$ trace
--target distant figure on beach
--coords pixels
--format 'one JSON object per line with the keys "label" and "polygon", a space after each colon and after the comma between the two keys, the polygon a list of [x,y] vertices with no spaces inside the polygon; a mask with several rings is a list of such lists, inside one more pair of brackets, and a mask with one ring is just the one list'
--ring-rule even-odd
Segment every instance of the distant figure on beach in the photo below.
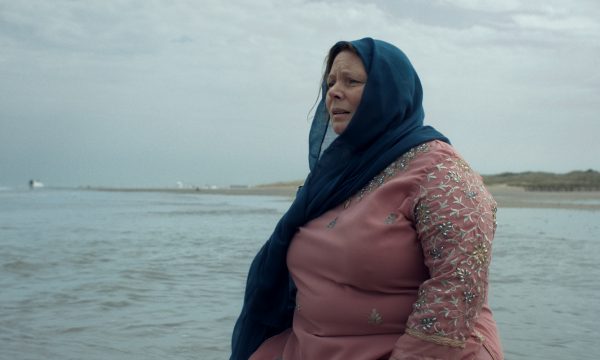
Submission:
{"label": "distant figure on beach", "polygon": [[[452,147],[448,139],[432,127],[423,125],[422,88],[414,68],[401,50],[383,41],[365,38],[360,40],[336,43],[328,53],[322,86],[322,96],[314,116],[309,137],[310,172],[293,203],[253,261],[248,274],[243,307],[233,331],[231,360],[415,359],[504,359],[497,329],[488,303],[488,276],[495,228],[496,203],[484,186],[481,178]],[[323,142],[327,135],[335,134],[330,142]]]}
{"label": "distant figure on beach", "polygon": [[37,180],[31,179],[29,182],[29,187],[30,189],[34,189],[44,187],[44,184],[41,182]]}

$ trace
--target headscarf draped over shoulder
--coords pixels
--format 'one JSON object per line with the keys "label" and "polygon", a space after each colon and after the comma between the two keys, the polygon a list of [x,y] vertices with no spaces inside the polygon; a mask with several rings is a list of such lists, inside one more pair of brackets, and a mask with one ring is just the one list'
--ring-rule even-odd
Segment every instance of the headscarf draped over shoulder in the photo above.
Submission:
{"label": "headscarf draped over shoulder", "polygon": [[[386,42],[369,38],[350,42],[362,60],[368,76],[360,103],[347,128],[325,150],[321,151],[329,119],[325,104],[327,87],[324,81],[322,88],[322,97],[317,107],[309,135],[309,158],[310,172],[292,205],[279,221],[270,237],[257,254],[251,265],[248,275],[243,307],[233,331],[231,360],[248,359],[263,341],[291,326],[295,304],[295,288],[286,264],[286,256],[289,245],[298,228],[354,195],[388,165],[410,149],[425,142],[437,139],[446,142],[450,141],[430,126],[423,126],[422,88],[420,81],[408,58],[401,50]],[[348,42],[338,42],[335,46]]]}

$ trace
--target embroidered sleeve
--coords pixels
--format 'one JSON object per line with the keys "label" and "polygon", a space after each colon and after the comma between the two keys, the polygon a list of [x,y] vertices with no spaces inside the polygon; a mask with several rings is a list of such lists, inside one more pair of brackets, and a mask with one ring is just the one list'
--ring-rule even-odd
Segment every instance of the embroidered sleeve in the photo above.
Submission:
{"label": "embroidered sleeve", "polygon": [[429,269],[431,277],[420,286],[417,300],[413,305],[413,311],[408,320],[406,333],[423,340],[452,347],[463,347],[466,340],[471,334],[480,310],[486,300],[492,239],[496,228],[496,203],[484,186],[479,175],[474,172],[461,158],[449,157],[432,167],[420,187],[420,192],[415,201],[414,216],[416,230],[423,249],[426,265]]}

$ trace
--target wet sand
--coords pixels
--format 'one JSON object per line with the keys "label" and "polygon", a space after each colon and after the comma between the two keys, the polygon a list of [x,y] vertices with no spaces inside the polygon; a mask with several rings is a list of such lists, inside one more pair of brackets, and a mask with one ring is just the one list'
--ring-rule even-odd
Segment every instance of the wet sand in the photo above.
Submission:
{"label": "wet sand", "polygon": [[[522,188],[503,185],[493,185],[488,188],[498,203],[498,207],[505,208],[556,208],[590,210],[600,210],[600,191],[562,192],[536,191],[527,191]],[[164,192],[189,194],[193,193],[200,194],[245,195],[282,196],[293,198],[297,190],[297,186],[284,185],[276,186],[261,186],[242,188],[220,188],[216,189],[190,188],[178,189],[172,188],[87,188],[88,190],[103,191],[138,192]]]}
{"label": "wet sand", "polygon": [[498,203],[498,207],[511,208],[559,208],[570,209],[593,210],[600,210],[600,191],[573,191],[569,192],[547,191],[527,191],[522,188],[503,185],[488,186],[488,188]]}

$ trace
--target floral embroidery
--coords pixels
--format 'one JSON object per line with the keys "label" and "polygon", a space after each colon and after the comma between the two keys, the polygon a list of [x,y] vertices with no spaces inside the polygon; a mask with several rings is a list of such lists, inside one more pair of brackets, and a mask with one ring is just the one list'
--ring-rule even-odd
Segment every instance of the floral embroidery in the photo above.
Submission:
{"label": "floral embroidery", "polygon": [[485,336],[478,331],[476,329],[474,332],[475,337],[477,338],[480,343],[483,343],[481,342],[485,341]]}
{"label": "floral embroidery", "polygon": [[453,159],[458,167],[462,170],[466,172],[471,172],[471,168],[470,167],[463,159],[457,158],[458,159]]}
{"label": "floral embroidery", "polygon": [[439,224],[438,227],[439,232],[445,237],[448,237],[448,235],[453,229],[453,223],[451,222],[446,222]]}
{"label": "floral embroidery", "polygon": [[449,171],[448,174],[448,178],[449,178],[453,181],[457,183],[459,183],[461,180],[461,176],[457,173],[453,171]]}
{"label": "floral embroidery", "polygon": [[335,218],[329,223],[328,222],[327,228],[332,229],[330,228],[334,228],[337,222],[337,217]]}
{"label": "floral embroidery", "polygon": [[422,312],[426,303],[426,293],[425,289],[420,289],[418,293],[418,297],[417,301],[413,304],[413,310],[416,312]]}
{"label": "floral embroidery", "polygon": [[416,208],[415,211],[415,222],[423,221],[424,222],[430,222],[431,218],[430,214],[431,214],[429,207],[426,203],[419,203]]}
{"label": "floral embroidery", "polygon": [[441,258],[442,254],[443,247],[439,247],[441,248],[431,248],[433,249],[429,250],[429,254],[433,259],[437,259]]}
{"label": "floral embroidery", "polygon": [[464,294],[464,298],[465,302],[470,303],[471,303],[476,296],[473,292],[469,291],[465,291]]}
{"label": "floral embroidery", "polygon": [[465,190],[464,192],[467,198],[470,199],[474,199],[477,195],[478,193],[474,191],[469,191]]}
{"label": "floral embroidery", "polygon": [[420,322],[423,329],[427,330],[431,329],[434,325],[436,323],[437,319],[436,317],[429,317],[425,318],[422,318]]}
{"label": "floral embroidery", "polygon": [[420,287],[417,300],[413,305],[413,312],[407,321],[407,333],[426,340],[451,346],[463,346],[467,338],[472,334],[477,316],[486,299],[488,269],[491,253],[491,243],[496,227],[496,203],[484,186],[479,176],[461,158],[449,157],[431,167],[424,175],[414,207],[414,222],[425,257],[425,263],[430,270],[431,278],[423,283]]}
{"label": "floral embroidery", "polygon": [[381,324],[383,320],[382,317],[377,310],[378,309],[373,308],[369,316],[368,322],[371,324]]}
{"label": "floral embroidery", "polygon": [[462,268],[457,268],[455,274],[461,283],[464,283],[469,276],[471,276],[471,272],[469,270]]}
{"label": "floral embroidery", "polygon": [[351,202],[351,199],[348,199],[344,204],[344,209],[348,208]]}
{"label": "floral embroidery", "polygon": [[384,223],[390,225],[388,224],[392,224],[397,221],[398,215],[399,214],[394,213],[390,213],[386,218],[384,221]]}
{"label": "floral embroidery", "polygon": [[429,152],[429,144],[424,143],[409,150],[398,159],[386,167],[380,174],[376,176],[363,188],[358,193],[357,198],[360,202],[364,196],[378,188],[396,175],[399,171],[405,171],[412,160],[420,153]]}
{"label": "floral embroidery", "polygon": [[484,265],[487,263],[488,259],[488,251],[487,247],[484,242],[480,244],[476,245],[471,255],[475,260],[478,266]]}

